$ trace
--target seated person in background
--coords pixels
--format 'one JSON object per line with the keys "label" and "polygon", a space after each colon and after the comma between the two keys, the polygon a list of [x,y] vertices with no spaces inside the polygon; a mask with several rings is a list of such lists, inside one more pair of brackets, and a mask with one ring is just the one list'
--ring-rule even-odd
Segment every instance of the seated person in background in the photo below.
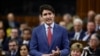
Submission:
{"label": "seated person in background", "polygon": [[19,56],[19,51],[18,53],[19,50],[18,49],[19,45],[18,47],[18,42],[15,40],[10,40],[8,44],[9,48],[9,50],[7,51],[5,56]]}
{"label": "seated person in background", "polygon": [[89,10],[87,14],[87,17],[84,18],[83,21],[84,26],[83,29],[86,30],[86,26],[89,21],[93,21],[94,23],[94,18],[96,14],[96,12],[92,10]]}
{"label": "seated person in background", "polygon": [[96,28],[95,29],[96,31],[100,30],[100,14],[97,14],[95,17],[95,22]]}
{"label": "seated person in background", "polygon": [[83,41],[88,41],[89,40],[91,35],[94,33],[95,33],[95,23],[91,21],[89,22],[87,22],[87,31],[85,33],[85,37],[84,35]]}
{"label": "seated person in background", "polygon": [[22,44],[24,44],[28,45],[31,38],[31,35],[32,33],[30,28],[27,28],[23,30],[22,35]]}
{"label": "seated person in background", "polygon": [[82,51],[83,49],[83,45],[81,43],[75,42],[77,43],[72,44],[71,49],[70,56],[81,56]]}
{"label": "seated person in background", "polygon": [[29,47],[26,45],[21,45],[19,49],[20,55],[21,56],[30,56],[29,53]]}
{"label": "seated person in background", "polygon": [[3,28],[0,28],[0,50],[7,51],[8,49],[8,45],[7,47],[8,42],[6,38],[5,33]]}
{"label": "seated person in background", "polygon": [[28,28],[28,24],[24,22],[22,23],[21,23],[19,28],[20,32],[21,35],[22,33],[22,31],[27,28]]}
{"label": "seated person in background", "polygon": [[66,25],[66,29],[69,31],[72,31],[73,25],[72,20],[73,20],[71,15],[67,13],[63,15],[63,21],[64,21]]}
{"label": "seated person in background", "polygon": [[73,22],[74,26],[74,31],[70,33],[69,32],[69,36],[71,40],[75,40],[82,41],[82,40],[85,35],[85,33],[82,28],[83,27],[83,23],[81,19],[77,18],[76,19],[75,18]]}
{"label": "seated person in background", "polygon": [[14,40],[18,41],[19,44],[21,44],[21,39],[19,35],[19,30],[16,28],[12,28],[11,31],[10,36],[7,38],[9,42],[9,40]]}
{"label": "seated person in background", "polygon": [[4,21],[5,25],[3,25],[7,28],[5,29],[17,27],[18,29],[19,25],[19,21],[18,23],[15,19],[15,17],[13,13],[8,13],[7,16],[7,20]]}
{"label": "seated person in background", "polygon": [[93,33],[89,41],[89,46],[88,46],[83,49],[82,56],[100,56],[100,35],[96,33],[94,35]]}
{"label": "seated person in background", "polygon": [[61,26],[65,28],[66,28],[66,23],[64,21],[60,21],[59,24]]}

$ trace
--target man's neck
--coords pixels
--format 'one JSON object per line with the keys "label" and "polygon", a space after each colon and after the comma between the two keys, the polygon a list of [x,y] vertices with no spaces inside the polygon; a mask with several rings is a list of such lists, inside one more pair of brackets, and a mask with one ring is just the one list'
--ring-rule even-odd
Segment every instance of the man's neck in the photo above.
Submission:
{"label": "man's neck", "polygon": [[54,27],[54,22],[50,24],[45,24],[47,23],[43,24],[47,27],[47,26]]}

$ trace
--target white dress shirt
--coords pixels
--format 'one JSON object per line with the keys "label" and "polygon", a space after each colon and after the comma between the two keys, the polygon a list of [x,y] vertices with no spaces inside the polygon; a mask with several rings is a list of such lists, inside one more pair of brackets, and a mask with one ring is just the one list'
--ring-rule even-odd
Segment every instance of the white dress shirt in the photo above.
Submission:
{"label": "white dress shirt", "polygon": [[51,33],[53,34],[54,23],[53,23],[49,26],[46,24],[44,24],[46,32],[46,36],[48,33],[48,27],[51,27]]}
{"label": "white dress shirt", "polygon": [[29,41],[27,40],[23,40],[23,44],[29,44]]}
{"label": "white dress shirt", "polygon": [[84,37],[83,40],[83,41],[87,41],[87,40],[89,37],[91,35],[86,32]]}
{"label": "white dress shirt", "polygon": [[75,32],[74,39],[72,40],[79,40],[80,35],[82,30],[79,32]]}

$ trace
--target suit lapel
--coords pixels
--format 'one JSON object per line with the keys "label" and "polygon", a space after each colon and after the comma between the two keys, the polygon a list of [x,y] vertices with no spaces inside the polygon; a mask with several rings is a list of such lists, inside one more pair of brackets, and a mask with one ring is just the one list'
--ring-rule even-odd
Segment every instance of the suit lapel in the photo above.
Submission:
{"label": "suit lapel", "polygon": [[79,40],[82,40],[83,38],[84,32],[82,30],[80,34]]}
{"label": "suit lapel", "polygon": [[45,28],[43,24],[41,31],[41,34],[44,34],[42,35],[45,42],[48,47],[49,47],[48,42],[48,41]]}

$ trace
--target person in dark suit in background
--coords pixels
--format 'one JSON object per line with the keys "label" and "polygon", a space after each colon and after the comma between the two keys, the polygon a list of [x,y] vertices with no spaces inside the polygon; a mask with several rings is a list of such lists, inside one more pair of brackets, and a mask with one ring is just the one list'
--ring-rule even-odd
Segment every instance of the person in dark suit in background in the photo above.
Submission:
{"label": "person in dark suit in background", "polygon": [[31,38],[32,33],[30,32],[32,32],[30,28],[27,28],[23,30],[22,33],[22,42],[21,40],[22,43],[20,44],[24,44],[29,45],[29,42]]}
{"label": "person in dark suit in background", "polygon": [[83,27],[83,23],[81,19],[77,18],[75,19],[74,19],[73,23],[74,27],[74,31],[70,33],[69,33],[71,41],[72,40],[76,40],[81,41],[85,35],[85,33],[82,28]]}
{"label": "person in dark suit in background", "polygon": [[5,27],[6,29],[10,28],[14,28],[14,27],[18,28],[19,26],[19,22],[15,21],[15,18],[13,13],[8,13],[7,18],[4,23],[5,23]]}
{"label": "person in dark suit in background", "polygon": [[89,21],[93,21],[94,23],[94,19],[96,15],[96,12],[92,10],[89,10],[87,14],[87,17],[83,19],[83,25],[84,23],[83,28],[86,32],[87,27],[86,26]]}
{"label": "person in dark suit in background", "polygon": [[43,20],[44,20],[44,24],[41,25],[33,29],[32,36],[30,43],[30,52],[31,56],[68,56],[69,52],[69,45],[68,34],[65,28],[64,28],[60,26],[55,23],[54,24],[55,13],[54,9],[49,5],[42,5],[40,8],[40,14]]}
{"label": "person in dark suit in background", "polygon": [[100,14],[97,14],[95,17],[95,22],[96,28],[95,29],[96,31],[100,30]]}
{"label": "person in dark suit in background", "polygon": [[13,40],[19,41],[18,42],[18,43],[20,46],[22,41],[19,35],[19,31],[18,28],[11,28],[10,36],[8,37],[7,38],[8,41]]}
{"label": "person in dark suit in background", "polygon": [[23,31],[23,30],[30,27],[28,25],[26,22],[22,22],[21,24],[20,22],[19,33],[21,36]]}
{"label": "person in dark suit in background", "polygon": [[7,51],[5,56],[19,56],[19,51],[18,53],[19,49],[19,46],[17,41],[15,40],[10,40],[8,44],[9,50]]}
{"label": "person in dark suit in background", "polygon": [[5,51],[9,50],[8,49],[8,44],[7,46],[8,42],[7,37],[4,35],[6,35],[4,29],[2,28],[0,28],[0,50]]}
{"label": "person in dark suit in background", "polygon": [[95,33],[95,23],[91,21],[89,22],[87,22],[87,32],[86,30],[85,35],[82,40],[83,41],[89,41],[90,38],[93,33]]}

